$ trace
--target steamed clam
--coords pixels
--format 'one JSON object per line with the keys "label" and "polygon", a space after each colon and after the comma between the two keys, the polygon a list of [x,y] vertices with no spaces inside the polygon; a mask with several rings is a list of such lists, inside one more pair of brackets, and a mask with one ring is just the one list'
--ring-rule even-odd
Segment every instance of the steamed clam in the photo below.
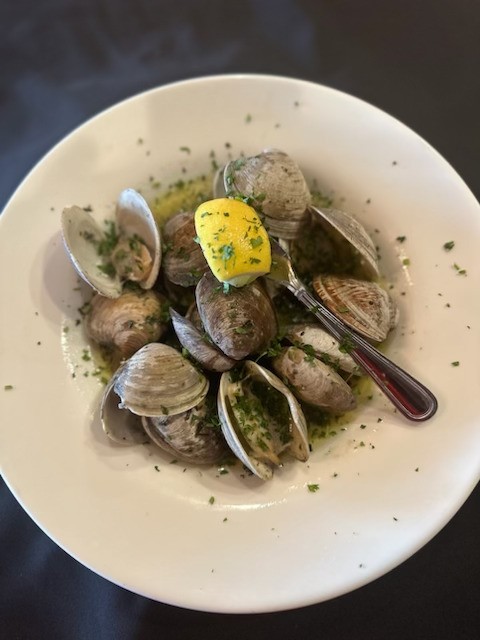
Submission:
{"label": "steamed clam", "polygon": [[302,225],[306,218],[308,208],[311,202],[310,191],[303,175],[296,162],[285,153],[276,149],[268,149],[257,155],[246,158],[239,158],[228,163],[223,172],[224,189],[228,195],[239,195],[250,198],[254,208],[262,212],[265,217],[265,224],[272,235],[289,239],[299,236]]}
{"label": "steamed clam", "polygon": [[[151,408],[143,405],[140,414],[133,412],[124,406],[115,388],[118,378],[123,376],[123,366],[114,376],[105,389],[101,404],[101,420],[105,434],[113,441],[120,444],[144,444],[151,441],[168,453],[177,458],[196,464],[214,464],[225,458],[227,450],[212,403],[203,398],[189,409],[173,415],[150,416]],[[148,387],[150,380],[148,376],[143,382]],[[188,370],[183,376],[188,377]]]}
{"label": "steamed clam", "polygon": [[334,314],[340,316],[345,323],[368,339],[377,342],[385,340],[390,330],[395,327],[398,321],[399,314],[397,306],[389,294],[376,283],[343,276],[317,276],[313,278],[313,287],[318,296]]}
{"label": "steamed clam", "polygon": [[202,367],[210,371],[214,371],[219,372],[228,370],[234,367],[237,363],[237,361],[227,356],[217,347],[213,344],[206,333],[198,329],[190,319],[184,317],[173,309],[170,310],[173,327],[180,342],[183,348],[187,350],[190,356],[194,358]]}
{"label": "steamed clam", "polygon": [[257,280],[240,288],[231,288],[227,294],[223,292],[222,287],[211,273],[207,271],[197,285],[196,290],[196,300],[199,314],[205,330],[213,342],[225,355],[235,360],[242,360],[252,353],[261,352],[277,333],[277,323],[275,311],[271,300],[261,283]]}
{"label": "steamed clam", "polygon": [[239,371],[234,374],[225,371],[221,379],[218,394],[218,413],[226,441],[234,453],[252,473],[265,480],[272,477],[272,467],[281,465],[280,454],[286,451],[299,460],[306,461],[309,456],[308,438],[306,421],[300,406],[288,388],[271,372],[254,362],[246,360]]}
{"label": "steamed clam", "polygon": [[296,347],[289,347],[282,350],[280,354],[273,359],[272,366],[276,373],[289,384],[298,399],[316,407],[324,408],[336,413],[342,413],[353,409],[356,405],[356,400],[351,388],[340,375],[335,372],[333,368],[311,355]]}
{"label": "steamed clam", "polygon": [[317,323],[306,323],[302,324],[294,324],[287,329],[285,336],[293,345],[301,348],[308,353],[323,361],[336,370],[340,370],[350,374],[360,375],[360,371],[358,366],[353,359],[345,350],[340,343]]}
{"label": "steamed clam", "polygon": [[165,250],[163,256],[163,269],[165,277],[172,283],[185,287],[196,285],[208,267],[205,258],[199,245],[195,240],[194,212],[179,212],[167,220],[163,228],[163,238]]}
{"label": "steamed clam", "polygon": [[[282,315],[286,293],[280,293],[260,277],[243,286],[215,278],[202,252],[200,232],[196,238],[193,212],[187,210],[172,215],[162,227],[163,262],[158,228],[145,200],[135,191],[127,188],[119,197],[114,221],[105,233],[88,212],[76,207],[65,208],[61,219],[66,248],[80,275],[96,290],[85,323],[87,335],[96,343],[114,347],[124,359],[109,382],[102,399],[101,418],[106,435],[116,442],[132,444],[152,441],[174,457],[195,464],[215,464],[225,459],[228,447],[245,466],[262,479],[267,480],[288,455],[305,462],[309,457],[308,430],[304,412],[316,407],[336,415],[353,409],[357,403],[352,388],[359,369],[340,344],[317,324],[304,322],[299,313]],[[348,213],[329,207],[317,207],[297,162],[281,151],[269,148],[256,156],[234,160],[217,174],[213,194],[252,204],[272,235],[287,244],[302,276],[306,272],[317,294],[332,311],[372,341],[383,341],[399,315],[389,295],[371,279],[379,277],[376,250],[365,229]],[[230,212],[223,209],[222,223],[230,224]],[[358,256],[360,260],[362,281],[357,276]],[[305,251],[305,238],[311,241],[311,251]],[[240,260],[237,249],[229,258]],[[298,302],[292,297],[285,308]],[[265,233],[264,246],[271,248]],[[169,304],[161,292],[168,292]],[[216,394],[216,407],[211,406]]]}
{"label": "steamed clam", "polygon": [[263,213],[266,226],[272,236],[291,241],[305,233],[311,219],[326,227],[328,233],[333,233],[341,237],[356,251],[369,277],[379,277],[378,259],[375,246],[368,233],[356,218],[349,213],[335,208],[315,206],[312,202],[312,196],[302,173],[296,162],[285,152],[275,149],[267,149],[254,156],[239,158],[231,161],[217,173],[214,182],[214,193],[249,199],[254,207]]}
{"label": "steamed clam", "polygon": [[128,280],[138,282],[140,287],[147,290],[152,288],[159,273],[161,258],[161,246],[158,228],[148,205],[142,196],[133,189],[125,189],[120,195],[117,202],[114,221],[106,221],[106,231],[102,229],[88,211],[77,206],[66,207],[63,211],[61,220],[63,237],[67,252],[79,275],[98,293],[109,298],[116,298],[121,295],[124,283]]}
{"label": "steamed clam", "polygon": [[167,329],[168,315],[168,301],[159,293],[152,290],[130,290],[124,292],[119,298],[110,298],[95,294],[90,301],[89,311],[85,319],[85,329],[88,336],[98,344],[116,349],[124,359],[131,356],[142,347],[148,343],[158,341]]}
{"label": "steamed clam", "polygon": [[121,398],[120,406],[138,415],[152,417],[174,415],[189,410],[201,402],[207,394],[209,386],[208,379],[174,348],[162,343],[150,343],[135,353],[121,368],[115,376],[114,391]]}

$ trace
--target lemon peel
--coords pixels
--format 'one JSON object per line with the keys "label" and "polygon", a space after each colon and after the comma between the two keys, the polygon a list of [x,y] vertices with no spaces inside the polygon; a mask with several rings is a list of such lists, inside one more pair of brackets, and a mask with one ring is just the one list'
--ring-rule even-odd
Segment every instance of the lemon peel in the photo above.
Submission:
{"label": "lemon peel", "polygon": [[238,287],[248,284],[260,276],[269,272],[271,268],[271,249],[268,234],[257,213],[253,208],[242,201],[232,198],[219,198],[202,203],[195,212],[195,227],[198,240],[211,271],[219,281]]}

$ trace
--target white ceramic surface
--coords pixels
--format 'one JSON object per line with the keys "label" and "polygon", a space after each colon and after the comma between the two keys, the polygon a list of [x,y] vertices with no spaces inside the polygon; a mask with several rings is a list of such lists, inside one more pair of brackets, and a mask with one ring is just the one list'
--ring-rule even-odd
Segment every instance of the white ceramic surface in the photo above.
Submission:
{"label": "white ceramic surface", "polygon": [[[198,79],[162,87],[127,100],[92,119],[63,140],[27,175],[0,218],[0,464],[4,479],[27,512],[48,535],[83,564],[116,583],[151,598],[186,607],[217,612],[254,612],[278,610],[319,602],[360,587],[401,563],[434,536],[460,507],[478,481],[480,465],[479,393],[480,279],[480,219],[478,203],[456,173],[424,140],[393,118],[366,103],[332,89],[293,79],[241,75]],[[209,170],[212,150],[220,163],[231,153],[254,153],[267,146],[282,148],[298,160],[307,176],[365,223],[380,247],[382,272],[393,282],[402,320],[388,344],[388,355],[428,385],[437,395],[440,409],[432,421],[419,425],[406,424],[375,391],[374,396],[344,429],[317,446],[308,464],[289,463],[269,482],[174,464],[151,447],[124,448],[107,441],[100,429],[97,410],[101,386],[91,374],[92,364],[81,359],[85,342],[75,322],[81,300],[76,277],[62,247],[59,216],[64,204],[92,205],[95,214],[111,213],[118,194],[126,187],[142,188],[145,195],[153,195],[151,175],[165,184]],[[454,249],[446,251],[443,243],[454,240]],[[318,492],[309,492],[307,484],[319,484]]]}

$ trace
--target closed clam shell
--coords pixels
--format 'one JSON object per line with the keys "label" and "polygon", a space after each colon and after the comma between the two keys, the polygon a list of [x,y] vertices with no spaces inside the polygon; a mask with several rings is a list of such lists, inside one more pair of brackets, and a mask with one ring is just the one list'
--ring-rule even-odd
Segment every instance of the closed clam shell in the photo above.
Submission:
{"label": "closed clam shell", "polygon": [[250,354],[258,352],[264,349],[277,333],[277,322],[274,308],[270,298],[258,280],[240,288],[231,287],[228,293],[224,293],[222,288],[218,281],[211,272],[207,272],[196,286],[196,299],[198,311],[205,330],[218,348],[229,357],[235,360],[242,360]]}
{"label": "closed clam shell", "polygon": [[165,249],[162,266],[165,276],[173,283],[186,287],[195,285],[208,268],[208,266],[200,246],[195,240],[196,235],[193,212],[179,212],[167,221],[163,228],[163,240]]}
{"label": "closed clam shell", "polygon": [[201,332],[205,330],[204,329],[197,306],[194,300],[187,310],[185,317],[195,326],[195,328]]}
{"label": "closed clam shell", "polygon": [[296,397],[305,402],[314,406],[324,408],[336,413],[341,413],[353,409],[356,405],[356,400],[350,387],[333,369],[314,357],[307,356],[304,351],[296,347],[288,347],[272,360],[272,366],[275,371],[282,379],[286,380]]}
{"label": "closed clam shell", "polygon": [[388,293],[376,283],[340,276],[315,276],[312,283],[316,294],[332,312],[339,317],[349,326],[365,337],[376,342],[381,342],[385,340],[390,330],[396,326],[399,315],[397,306]]}
{"label": "closed clam shell", "polygon": [[151,290],[147,291],[132,290],[124,293],[119,297],[114,299],[95,294],[90,302],[90,310],[85,319],[85,329],[90,338],[99,344],[117,349],[124,358],[128,358],[141,348],[148,343],[158,341],[165,331],[167,327],[165,311],[168,306],[167,300],[160,294]]}
{"label": "closed clam shell", "polygon": [[298,324],[290,326],[287,330],[285,337],[293,344],[302,348],[306,347],[313,350],[314,355],[335,369],[340,369],[348,373],[359,375],[361,372],[358,366],[350,355],[342,351],[339,341],[326,331],[318,324],[310,323],[312,324]]}
{"label": "closed clam shell", "polygon": [[237,362],[227,356],[209,341],[205,333],[197,329],[192,322],[171,308],[170,313],[175,332],[181,344],[196,361],[206,370],[219,372],[231,369]]}
{"label": "closed clam shell", "polygon": [[138,415],[152,417],[178,414],[188,410],[195,406],[204,399],[208,391],[209,384],[205,376],[177,351],[172,347],[159,343],[152,343],[145,346],[134,354],[124,365],[115,381],[114,390],[121,399],[121,406]]}
{"label": "closed clam shell", "polygon": [[218,425],[213,425],[209,419],[211,414],[207,403],[204,401],[195,407],[187,411],[177,415],[159,418],[151,417],[142,417],[143,427],[148,436],[159,446],[172,455],[187,462],[197,464],[215,464],[224,459],[228,451],[223,435]]}
{"label": "closed clam shell", "polygon": [[228,195],[238,195],[250,197],[253,201],[252,206],[265,216],[265,226],[273,236],[288,239],[297,237],[300,233],[302,225],[308,217],[308,208],[311,201],[310,191],[303,175],[297,163],[287,154],[277,149],[268,149],[257,155],[246,158],[240,158],[227,164],[224,171],[224,178],[225,188]]}
{"label": "closed clam shell", "polygon": [[[300,461],[306,461],[309,456],[308,438],[306,421],[300,406],[292,393],[280,379],[271,372],[252,361],[246,360],[240,375],[226,372],[221,377],[218,393],[218,413],[225,439],[232,451],[253,473],[264,480],[272,478],[272,465],[281,465],[279,456],[283,451],[287,451]],[[252,382],[262,385],[266,391],[260,396],[256,396],[257,391],[251,386]],[[279,400],[283,395],[284,407]],[[272,392],[278,394],[272,397]]]}

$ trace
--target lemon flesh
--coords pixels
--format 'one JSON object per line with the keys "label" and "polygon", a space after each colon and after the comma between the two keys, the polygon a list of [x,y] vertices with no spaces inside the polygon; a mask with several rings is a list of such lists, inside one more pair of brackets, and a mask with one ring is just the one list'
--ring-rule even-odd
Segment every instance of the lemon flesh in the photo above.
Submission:
{"label": "lemon flesh", "polygon": [[271,268],[271,249],[268,235],[256,211],[250,206],[239,200],[228,198],[219,198],[202,203],[195,212],[195,226],[198,240],[211,271],[218,280],[239,287],[244,286],[260,276],[269,272]]}

